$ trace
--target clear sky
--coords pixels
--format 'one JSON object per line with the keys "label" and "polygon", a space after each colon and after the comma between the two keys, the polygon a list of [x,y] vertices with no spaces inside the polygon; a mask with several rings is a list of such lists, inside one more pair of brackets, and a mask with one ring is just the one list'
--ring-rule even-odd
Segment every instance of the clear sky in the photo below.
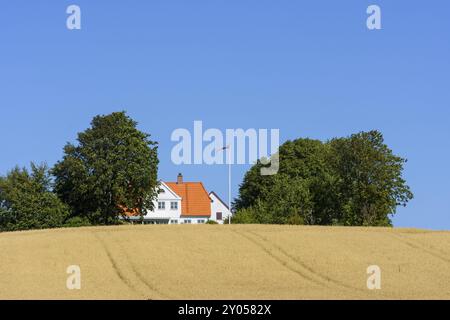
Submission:
{"label": "clear sky", "polygon": [[[169,140],[175,128],[193,129],[193,120],[202,120],[205,128],[280,128],[281,141],[302,137],[325,139],[371,129],[382,130],[387,143],[395,153],[408,159],[404,174],[415,195],[407,208],[400,208],[394,219],[395,226],[450,229],[450,142],[450,37],[450,5],[449,1],[316,0],[312,1],[288,0],[215,0],[105,1],[101,0],[47,1],[0,1],[0,175],[16,165],[26,166],[32,161],[54,164],[62,155],[62,149],[67,141],[74,141],[78,132],[87,128],[93,116],[123,109],[139,123],[139,128],[151,134],[159,143],[159,177],[166,181],[175,180],[178,172],[182,172],[186,180],[203,181],[206,187],[227,199],[227,166],[175,165],[171,162],[170,153],[174,143]],[[380,5],[382,12],[382,30],[369,31],[366,27],[366,7],[371,4]],[[66,29],[66,7],[71,4],[80,5],[82,14],[82,30]],[[249,166],[236,164],[233,168],[233,196],[237,195],[238,185]]]}

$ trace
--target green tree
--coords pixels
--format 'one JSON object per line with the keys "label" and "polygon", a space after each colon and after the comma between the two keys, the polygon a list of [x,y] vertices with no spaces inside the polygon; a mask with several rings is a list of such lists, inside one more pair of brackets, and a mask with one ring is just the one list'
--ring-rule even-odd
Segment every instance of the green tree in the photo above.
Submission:
{"label": "green tree", "polygon": [[325,143],[317,140],[301,139],[286,142],[279,149],[280,166],[278,174],[271,176],[261,176],[260,171],[262,164],[258,162],[246,174],[239,190],[239,195],[234,204],[237,216],[232,222],[239,223],[277,223],[334,225],[391,225],[390,216],[394,214],[398,205],[405,205],[413,196],[402,175],[405,160],[395,155],[384,143],[382,135],[377,131],[358,133],[346,138],[334,139]]}
{"label": "green tree", "polygon": [[36,165],[32,162],[31,167],[31,172],[25,168],[21,169],[17,167],[9,172],[6,176],[0,178],[0,230],[5,231],[37,229],[60,227],[69,213],[67,206],[63,204],[51,190],[52,186],[50,174],[47,165]]}
{"label": "green tree", "polygon": [[265,205],[267,211],[271,216],[270,223],[281,224],[303,224],[307,221],[311,221],[311,216],[313,207],[309,190],[310,180],[298,177],[291,178],[285,174],[281,175],[275,176],[274,185]]}
{"label": "green tree", "polygon": [[334,139],[329,142],[331,149],[329,160],[331,168],[339,178],[335,186],[336,194],[336,205],[340,210],[339,221],[345,225],[370,225],[387,226],[391,225],[391,215],[395,214],[398,205],[405,206],[412,199],[413,195],[402,176],[403,166],[406,160],[393,154],[384,142],[383,135],[377,131],[372,131],[354,134],[347,138]]}
{"label": "green tree", "polygon": [[283,176],[307,180],[319,180],[326,174],[325,153],[326,147],[320,140],[304,139],[297,139],[297,140],[285,142],[279,149],[279,156],[280,166],[277,175],[262,176],[260,170],[263,165],[258,161],[245,175],[243,182],[240,186],[239,191],[239,196],[235,201],[234,205],[236,209],[247,208],[255,204],[260,199],[267,198],[271,192],[276,180],[279,176]]}
{"label": "green tree", "polygon": [[72,215],[87,218],[94,224],[116,224],[119,216],[123,213],[123,208],[132,208],[141,214],[144,209],[153,209],[153,201],[156,197],[158,159],[157,154],[157,143],[149,139],[150,135],[137,130],[137,123],[127,116],[125,112],[117,112],[104,116],[97,116],[92,120],[90,128],[78,134],[78,145],[68,143],[64,149],[64,158],[56,164],[53,170],[55,177],[55,190],[61,199],[71,207]]}
{"label": "green tree", "polygon": [[[296,224],[315,224],[313,213],[315,204],[314,199],[315,194],[310,191],[320,189],[326,180],[328,169],[325,162],[325,156],[327,148],[321,141],[309,139],[298,139],[293,141],[287,141],[279,149],[280,168],[277,174],[272,176],[262,176],[259,171],[263,165],[259,162],[250,169],[246,174],[243,182],[240,186],[238,199],[234,202],[234,206],[238,216],[241,212],[246,221],[250,221],[250,215],[255,223]],[[234,222],[240,221],[235,218]]]}

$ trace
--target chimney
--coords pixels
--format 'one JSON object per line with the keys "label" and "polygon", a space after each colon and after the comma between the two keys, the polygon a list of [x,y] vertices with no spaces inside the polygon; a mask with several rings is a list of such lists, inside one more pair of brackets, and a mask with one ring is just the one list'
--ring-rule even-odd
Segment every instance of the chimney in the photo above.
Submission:
{"label": "chimney", "polygon": [[180,172],[177,177],[177,184],[183,184],[183,176]]}

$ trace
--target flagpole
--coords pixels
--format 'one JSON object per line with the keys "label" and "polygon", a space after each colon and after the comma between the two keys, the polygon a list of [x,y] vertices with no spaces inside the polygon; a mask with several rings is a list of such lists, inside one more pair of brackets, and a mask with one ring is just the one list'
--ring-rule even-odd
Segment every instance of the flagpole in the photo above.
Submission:
{"label": "flagpole", "polygon": [[226,162],[228,162],[228,208],[230,213],[228,216],[228,224],[231,224],[231,217],[232,213],[231,208],[231,181],[232,177],[231,170],[231,147],[232,146],[228,145],[215,150],[217,151],[215,152],[220,151],[224,152],[223,151],[227,152],[226,157]]}
{"label": "flagpole", "polygon": [[229,184],[228,197],[228,203],[229,213],[228,220],[228,224],[231,224],[231,149],[229,145],[228,148],[228,168],[229,166],[228,175],[229,175],[228,180]]}

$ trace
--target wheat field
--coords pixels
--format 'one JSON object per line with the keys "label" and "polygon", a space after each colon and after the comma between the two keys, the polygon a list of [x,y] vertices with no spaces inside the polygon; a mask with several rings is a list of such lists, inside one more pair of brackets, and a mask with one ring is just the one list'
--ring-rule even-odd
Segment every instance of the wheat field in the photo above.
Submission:
{"label": "wheat field", "polygon": [[[450,232],[436,232],[412,229],[281,226],[241,225],[136,225],[129,226],[80,228],[7,233],[0,234],[0,299],[450,299]],[[78,265],[81,271],[81,290],[69,290],[65,284],[69,276],[66,272],[69,265]],[[375,264],[381,269],[381,290],[367,289],[367,267]]]}

